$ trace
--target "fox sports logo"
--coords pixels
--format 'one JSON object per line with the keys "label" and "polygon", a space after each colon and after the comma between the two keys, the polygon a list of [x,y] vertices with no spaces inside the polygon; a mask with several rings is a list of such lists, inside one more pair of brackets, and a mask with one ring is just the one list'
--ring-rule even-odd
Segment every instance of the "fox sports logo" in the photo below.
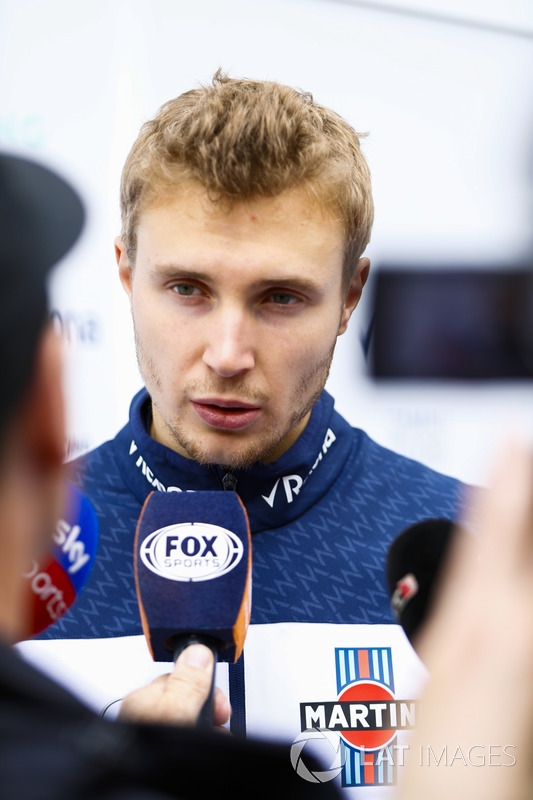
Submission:
{"label": "fox sports logo", "polygon": [[242,558],[244,550],[242,540],[228,529],[207,523],[181,523],[166,526],[151,533],[142,543],[140,549],[140,556],[145,566],[154,573],[166,579],[177,581],[201,581],[213,579],[225,574],[235,568]]}

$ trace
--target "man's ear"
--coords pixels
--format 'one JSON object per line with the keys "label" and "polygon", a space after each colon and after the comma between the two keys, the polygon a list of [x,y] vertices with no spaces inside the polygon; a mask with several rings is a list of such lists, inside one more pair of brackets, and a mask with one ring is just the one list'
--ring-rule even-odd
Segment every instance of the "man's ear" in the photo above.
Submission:
{"label": "man's ear", "polygon": [[359,259],[348,289],[342,310],[340,323],[338,333],[339,336],[346,331],[349,320],[361,297],[364,286],[368,278],[370,267],[370,261],[367,257]]}
{"label": "man's ear", "polygon": [[32,378],[19,410],[19,422],[28,454],[32,459],[37,468],[46,471],[60,469],[64,461],[65,435],[65,409],[62,378],[62,347],[61,342],[51,323],[42,332],[36,351]]}
{"label": "man's ear", "polygon": [[35,352],[31,378],[3,434],[0,491],[0,542],[1,548],[0,569],[0,630],[2,637],[10,641],[17,641],[31,634],[31,614],[28,606],[29,598],[26,585],[21,576],[34,558],[39,558],[48,548],[57,520],[64,511],[64,496],[65,488],[63,466],[65,434],[65,419],[61,369],[62,354],[61,342],[50,323],[41,333]]}
{"label": "man's ear", "polygon": [[132,267],[126,252],[126,248],[124,243],[120,236],[115,239],[115,254],[119,270],[119,277],[123,287],[131,301],[132,285]]}
{"label": "man's ear", "polygon": [[45,537],[39,546],[47,543],[50,532],[63,509],[64,495],[65,411],[62,377],[62,347],[61,342],[51,323],[43,330],[36,349],[32,377],[12,420],[11,437],[18,466],[18,480],[21,490],[27,498],[28,512],[31,504],[36,519],[34,535],[40,536],[44,531]]}

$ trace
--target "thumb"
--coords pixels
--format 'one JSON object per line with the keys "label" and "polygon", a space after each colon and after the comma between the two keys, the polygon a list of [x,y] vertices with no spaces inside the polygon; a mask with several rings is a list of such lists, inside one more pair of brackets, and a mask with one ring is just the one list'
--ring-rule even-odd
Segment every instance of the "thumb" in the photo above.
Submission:
{"label": "thumb", "polygon": [[195,643],[185,648],[176,660],[173,671],[168,675],[166,691],[170,693],[176,692],[180,697],[186,696],[191,710],[198,704],[198,712],[208,696],[211,688],[214,668],[214,656],[210,648],[203,644]]}
{"label": "thumb", "polygon": [[[212,650],[208,647],[199,643],[195,643],[185,648],[177,659],[173,672],[168,676],[167,691],[175,691],[181,697],[187,696],[188,715],[191,722],[197,719],[203,706],[211,691],[215,661]],[[217,726],[225,725],[229,720],[231,713],[231,706],[228,699],[217,687],[214,694],[213,711],[213,723]]]}

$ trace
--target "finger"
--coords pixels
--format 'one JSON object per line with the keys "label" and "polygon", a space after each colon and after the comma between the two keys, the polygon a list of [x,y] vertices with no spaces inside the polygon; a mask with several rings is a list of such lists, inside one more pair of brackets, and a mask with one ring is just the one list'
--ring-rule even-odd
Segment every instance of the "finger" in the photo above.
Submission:
{"label": "finger", "polygon": [[502,596],[518,589],[519,581],[528,580],[533,570],[533,462],[527,446],[517,441],[509,441],[495,461],[488,484],[488,489],[478,490],[471,497],[469,517],[475,521],[475,534],[462,530],[454,537],[439,600],[430,625],[423,632],[418,650],[425,662],[429,664],[431,650],[439,651],[438,642],[444,637],[449,639],[446,630],[455,632],[449,648],[449,656],[453,660],[453,641],[459,647],[463,646],[462,635],[470,637],[478,622],[481,607],[490,617],[500,604]]}
{"label": "finger", "polygon": [[217,687],[215,690],[213,714],[213,719],[215,726],[222,726],[226,724],[230,718],[232,709],[228,699],[221,689]]}
{"label": "finger", "polygon": [[530,452],[526,445],[516,440],[509,440],[496,463],[491,480],[489,494],[480,511],[480,529],[482,533],[482,542],[487,558],[491,557],[499,573],[504,565],[512,570],[528,565],[533,548],[533,538],[531,534],[533,519],[533,464]]}
{"label": "finger", "polygon": [[187,695],[196,696],[205,701],[210,691],[215,664],[213,652],[206,645],[195,643],[185,648],[176,661],[173,671],[168,675],[167,691],[186,692]]}
{"label": "finger", "polygon": [[[173,682],[167,691],[177,690],[187,698],[187,704],[188,714],[194,717],[191,722],[195,721],[211,689],[211,683],[215,663],[212,651],[203,645],[195,644],[188,647],[180,654],[173,672],[169,678]],[[228,699],[220,689],[216,687],[214,696],[213,709],[213,723],[217,726],[221,726],[227,723],[231,714],[231,706]],[[189,691],[184,690],[185,683],[189,685]]]}

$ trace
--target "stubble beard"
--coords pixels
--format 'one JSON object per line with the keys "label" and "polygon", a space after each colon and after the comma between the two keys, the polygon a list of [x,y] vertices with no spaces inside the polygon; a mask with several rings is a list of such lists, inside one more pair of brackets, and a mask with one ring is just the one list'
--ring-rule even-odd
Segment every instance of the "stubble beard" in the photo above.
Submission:
{"label": "stubble beard", "polygon": [[[257,462],[267,462],[271,460],[270,456],[284,439],[306,416],[314,406],[323,390],[328,377],[335,348],[336,339],[326,356],[303,376],[299,387],[287,405],[294,410],[281,431],[271,424],[265,429],[260,440],[244,441],[240,445],[239,440],[247,436],[233,431],[217,431],[218,435],[227,437],[229,446],[224,449],[224,457],[213,457],[207,448],[191,436],[186,426],[178,416],[170,420],[157,401],[158,390],[162,391],[162,383],[157,373],[153,362],[143,349],[136,334],[135,339],[138,366],[151,399],[170,437],[187,456],[201,465],[210,466],[218,465],[226,469],[247,469]],[[208,387],[202,384],[202,391],[198,394],[211,395],[227,392],[229,388],[253,402],[260,398],[244,388],[246,381],[240,378],[217,381],[217,385]]]}

